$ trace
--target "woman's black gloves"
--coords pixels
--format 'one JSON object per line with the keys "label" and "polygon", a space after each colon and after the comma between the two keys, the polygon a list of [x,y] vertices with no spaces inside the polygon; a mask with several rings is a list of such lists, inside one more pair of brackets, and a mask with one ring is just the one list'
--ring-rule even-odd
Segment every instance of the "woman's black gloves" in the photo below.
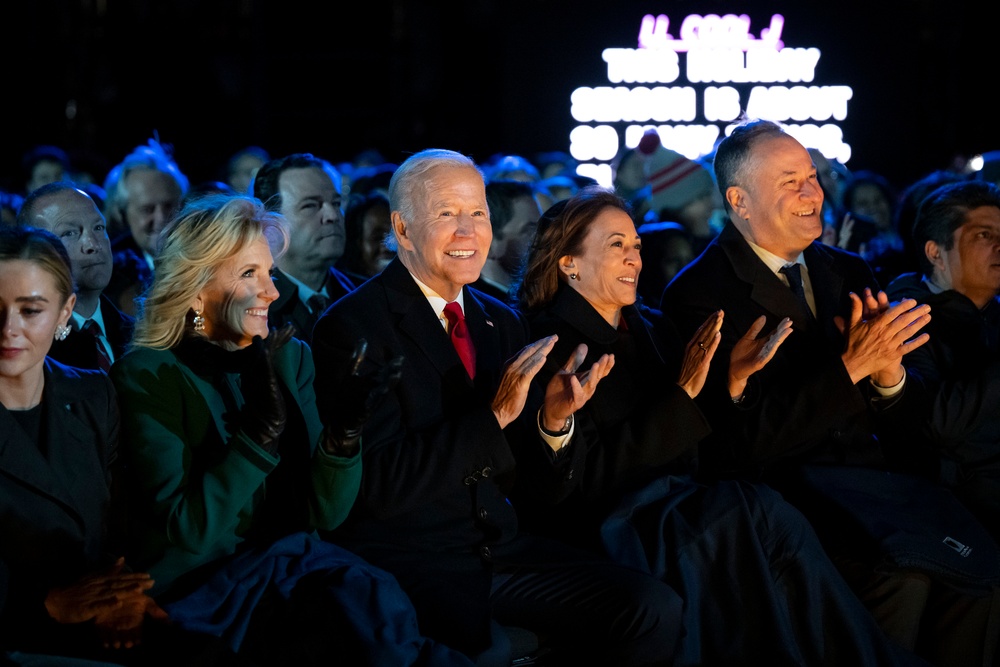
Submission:
{"label": "woman's black gloves", "polygon": [[241,376],[241,389],[245,402],[242,415],[242,429],[247,436],[272,455],[277,453],[280,437],[285,427],[287,411],[283,394],[274,367],[273,358],[278,349],[289,341],[294,331],[290,325],[278,330],[271,330],[266,340],[256,335],[250,346],[242,352],[248,355]]}

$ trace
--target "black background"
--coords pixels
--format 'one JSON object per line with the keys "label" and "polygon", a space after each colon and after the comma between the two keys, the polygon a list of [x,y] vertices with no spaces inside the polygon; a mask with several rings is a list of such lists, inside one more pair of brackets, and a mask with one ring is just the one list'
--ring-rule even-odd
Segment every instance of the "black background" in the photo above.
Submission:
{"label": "black background", "polygon": [[249,0],[199,1],[46,0],[5,4],[0,33],[0,56],[4,65],[3,134],[0,144],[0,186],[19,188],[21,154],[34,143],[57,143],[103,178],[106,169],[157,132],[193,182],[215,179],[229,154],[248,144],[259,144],[275,156],[306,150],[340,163],[371,147],[397,163],[411,152],[433,146],[463,151],[481,162],[497,151],[527,155],[568,148],[570,92],[578,86],[607,84],[601,52],[606,47],[634,48],[643,14],[669,15],[673,35],[686,14],[747,13],[756,35],[775,12],[785,16],[785,45],[821,49],[817,81],[854,88],[843,130],[854,151],[848,167],[879,170],[898,186],[978,152],[1000,149],[996,95],[1000,44],[997,39],[998,2],[979,8],[962,1],[868,2],[572,2],[561,0],[472,0],[464,2]]}

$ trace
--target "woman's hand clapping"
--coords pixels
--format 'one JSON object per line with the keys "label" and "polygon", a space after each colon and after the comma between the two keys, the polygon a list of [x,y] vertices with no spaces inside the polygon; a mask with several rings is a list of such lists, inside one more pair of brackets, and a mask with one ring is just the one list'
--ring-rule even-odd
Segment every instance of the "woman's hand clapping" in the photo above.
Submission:
{"label": "woman's hand clapping", "polygon": [[685,348],[680,374],[677,384],[693,399],[698,395],[704,386],[712,358],[721,340],[721,328],[724,316],[723,311],[719,310],[714,313],[701,325]]}
{"label": "woman's hand clapping", "polygon": [[766,322],[766,317],[762,315],[754,321],[744,336],[739,339],[731,352],[728,379],[728,386],[731,398],[736,401],[742,397],[746,387],[747,381],[752,374],[762,369],[773,357],[777,349],[792,331],[792,321],[787,317],[782,319],[771,334],[760,338],[758,337]]}

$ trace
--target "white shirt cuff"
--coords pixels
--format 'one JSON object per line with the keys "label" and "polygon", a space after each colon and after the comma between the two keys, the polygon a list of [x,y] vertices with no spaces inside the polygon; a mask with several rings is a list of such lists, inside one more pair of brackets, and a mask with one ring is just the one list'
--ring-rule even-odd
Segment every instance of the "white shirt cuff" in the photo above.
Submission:
{"label": "white shirt cuff", "polygon": [[547,434],[542,426],[541,421],[542,408],[540,408],[536,416],[536,420],[539,434],[545,443],[555,451],[559,451],[568,444],[575,430],[575,420],[571,415],[569,430],[566,434],[554,436]]}
{"label": "white shirt cuff", "polygon": [[903,375],[900,381],[891,387],[883,387],[878,385],[869,377],[869,381],[871,385],[880,398],[887,398],[892,397],[902,391],[907,376],[905,367],[903,367]]}

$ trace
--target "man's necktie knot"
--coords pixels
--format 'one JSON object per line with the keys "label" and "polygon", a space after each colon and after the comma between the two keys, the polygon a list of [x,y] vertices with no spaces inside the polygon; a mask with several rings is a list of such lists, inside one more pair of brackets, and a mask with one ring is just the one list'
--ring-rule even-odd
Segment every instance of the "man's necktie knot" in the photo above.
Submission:
{"label": "man's necktie knot", "polygon": [[314,315],[318,316],[325,312],[330,303],[330,299],[322,293],[316,293],[308,298],[307,304]]}

